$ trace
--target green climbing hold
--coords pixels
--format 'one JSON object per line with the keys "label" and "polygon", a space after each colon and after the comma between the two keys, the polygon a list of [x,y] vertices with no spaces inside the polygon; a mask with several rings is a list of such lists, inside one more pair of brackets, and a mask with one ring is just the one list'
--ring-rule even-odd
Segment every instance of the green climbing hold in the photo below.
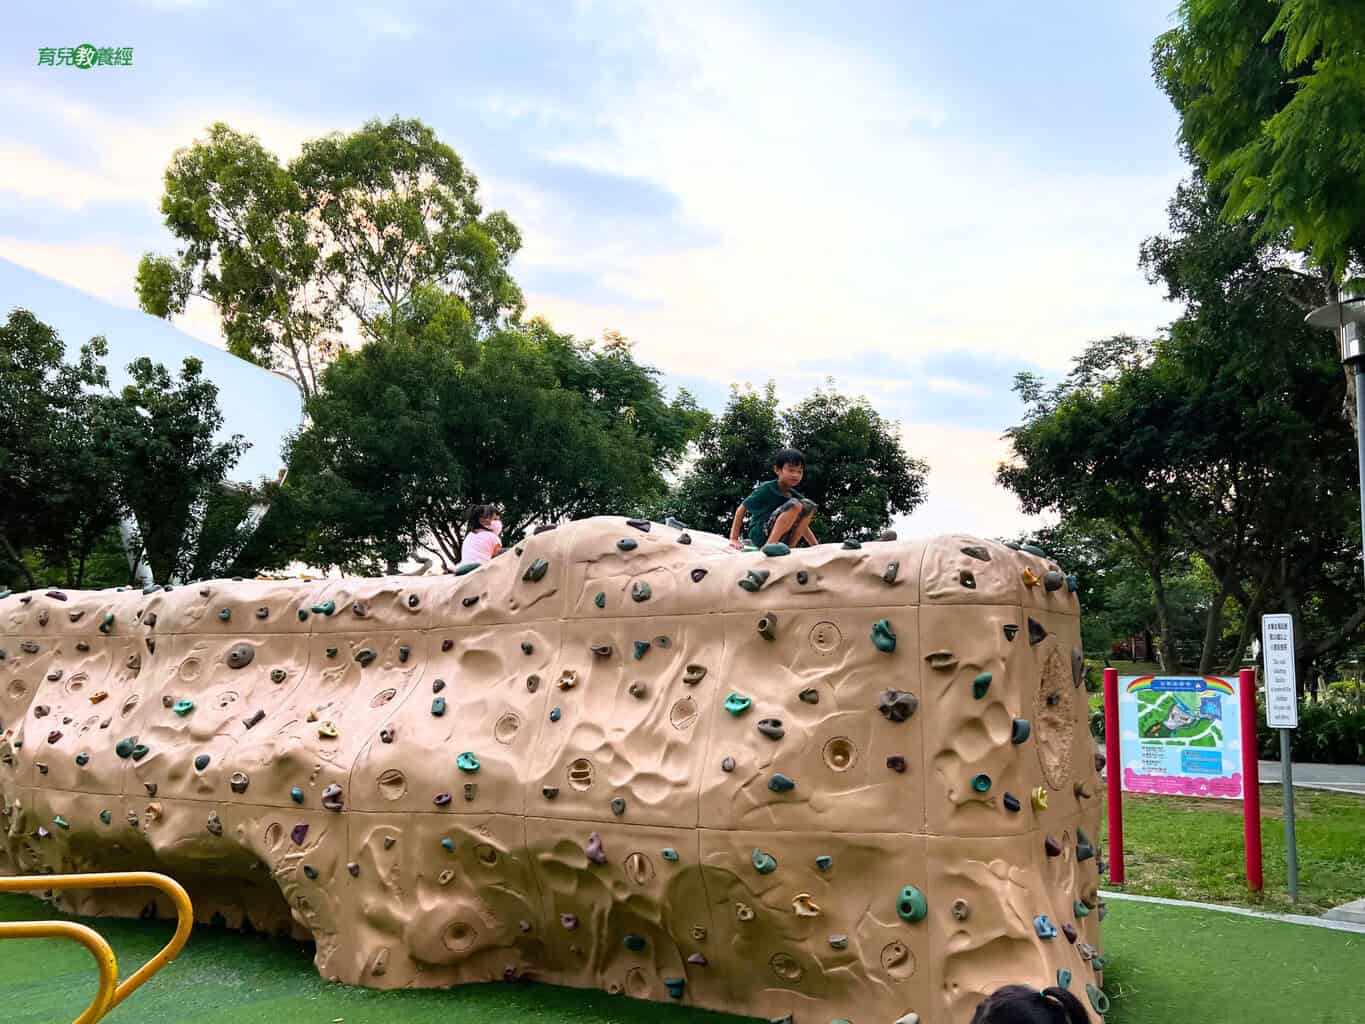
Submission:
{"label": "green climbing hold", "polygon": [[328,600],[311,607],[312,613],[330,616],[335,612],[336,605],[334,600]]}
{"label": "green climbing hold", "polygon": [[61,816],[59,815],[54,817],[53,822],[56,825],[64,829],[69,829],[69,823]]}
{"label": "green climbing hold", "polygon": [[231,609],[224,606],[218,613],[218,619],[225,622],[231,620]]}
{"label": "green climbing hold", "polygon": [[651,642],[646,640],[635,640],[633,647],[635,660],[641,660],[647,653],[651,646]]}
{"label": "green climbing hold", "polygon": [[667,847],[662,850],[662,856],[665,861],[672,862],[678,862],[680,858],[677,850],[671,847]]}
{"label": "green climbing hold", "polygon": [[773,855],[754,847],[751,856],[751,861],[756,871],[760,874],[766,875],[776,870],[777,866],[777,860]]}
{"label": "green climbing hold", "polygon": [[1092,968],[1097,972],[1102,973],[1105,971],[1107,962],[1106,958],[1099,955],[1097,955],[1092,958],[1091,963]]}
{"label": "green climbing hold", "polygon": [[771,557],[778,557],[790,554],[790,548],[787,544],[780,542],[766,544],[761,548],[763,555]]}
{"label": "green climbing hold", "polygon": [[993,678],[991,672],[982,672],[975,677],[973,681],[973,694],[974,698],[979,700],[985,697],[988,691]]}
{"label": "green climbing hold", "polygon": [[686,982],[685,978],[672,977],[663,979],[663,983],[670,997],[674,999],[681,999],[685,988]]}
{"label": "green climbing hold", "polygon": [[318,872],[317,869],[309,865],[303,865],[303,871],[306,877],[311,880],[315,880],[318,876]]}
{"label": "green climbing hold", "polygon": [[974,791],[984,794],[990,791],[992,785],[992,781],[989,776],[983,773],[973,777],[971,784]]}
{"label": "green climbing hold", "polygon": [[531,563],[523,574],[522,579],[528,582],[538,582],[545,576],[548,570],[549,564],[546,560],[537,558]]}
{"label": "green climbing hold", "polygon": [[725,710],[733,715],[737,716],[749,709],[752,704],[752,699],[735,692],[731,692],[724,701],[724,706]]}
{"label": "green climbing hold", "polygon": [[455,849],[455,841],[451,838],[447,837],[440,840],[441,846],[447,851],[452,853]]}
{"label": "green climbing hold", "polygon": [[901,919],[910,923],[918,922],[926,916],[928,911],[927,900],[923,893],[913,885],[908,885],[900,891],[897,902],[897,912]]}
{"label": "green climbing hold", "polygon": [[1048,557],[1045,551],[1036,545],[1028,544],[1020,544],[1018,550],[1044,559]]}
{"label": "green climbing hold", "polygon": [[629,950],[635,952],[640,952],[644,950],[646,945],[645,939],[641,936],[633,934],[627,934],[623,940],[624,946]]}
{"label": "green climbing hold", "polygon": [[1082,901],[1078,899],[1073,902],[1073,914],[1078,919],[1087,917],[1091,912],[1090,908]]}
{"label": "green climbing hold", "polygon": [[758,592],[766,582],[770,575],[769,570],[749,570],[744,577],[738,581],[738,586],[748,592]]}
{"label": "green climbing hold", "polygon": [[109,633],[114,622],[114,615],[111,611],[104,615],[98,628],[101,633]]}
{"label": "green climbing hold", "polygon": [[459,754],[457,758],[457,766],[462,772],[473,773],[479,771],[480,763],[473,753],[467,751]]}
{"label": "green climbing hold", "polygon": [[882,618],[873,624],[871,632],[872,641],[877,650],[886,653],[893,653],[896,648],[896,635],[890,621]]}
{"label": "green climbing hold", "polygon": [[1012,720],[1011,742],[1016,745],[1022,744],[1028,740],[1031,734],[1031,724],[1028,719],[1017,718]]}
{"label": "green climbing hold", "polygon": [[642,581],[638,581],[632,585],[631,595],[632,600],[639,603],[649,600],[652,594],[651,586],[646,582]]}
{"label": "green climbing hold", "polygon": [[831,869],[833,862],[832,856],[826,855],[821,855],[816,857],[815,862],[818,869],[823,872],[827,872]]}
{"label": "green climbing hold", "polygon": [[480,567],[481,563],[477,562],[465,562],[457,566],[454,571],[454,575],[458,576],[462,576],[474,571]]}
{"label": "green climbing hold", "polygon": [[605,608],[606,598],[605,592],[598,592],[594,597],[594,605],[600,609]]}
{"label": "green climbing hold", "polygon": [[1064,968],[1059,968],[1057,972],[1057,983],[1059,988],[1068,989],[1072,978],[1072,972]]}
{"label": "green climbing hold", "polygon": [[106,809],[99,812],[99,818],[102,823],[106,825],[110,825],[112,821],[112,812]]}
{"label": "green climbing hold", "polygon": [[131,754],[131,758],[135,761],[140,761],[149,751],[149,747],[144,744],[135,744],[132,749]]}
{"label": "green climbing hold", "polygon": [[295,803],[302,804],[304,800],[304,791],[299,787],[293,787],[290,791],[291,798]]}
{"label": "green climbing hold", "polygon": [[137,737],[129,737],[121,740],[116,744],[115,751],[116,755],[122,759],[126,759],[130,757],[137,741]]}
{"label": "green climbing hold", "polygon": [[431,707],[431,714],[436,717],[442,717],[446,710],[446,700],[442,697],[437,697],[433,699]]}
{"label": "green climbing hold", "polygon": [[1104,992],[1095,985],[1086,983],[1086,993],[1092,1007],[1096,1012],[1102,1016],[1107,1014],[1110,1008],[1110,1001]]}
{"label": "green climbing hold", "polygon": [[193,700],[187,699],[182,699],[175,702],[172,708],[173,712],[178,715],[183,717],[193,710],[195,706]]}

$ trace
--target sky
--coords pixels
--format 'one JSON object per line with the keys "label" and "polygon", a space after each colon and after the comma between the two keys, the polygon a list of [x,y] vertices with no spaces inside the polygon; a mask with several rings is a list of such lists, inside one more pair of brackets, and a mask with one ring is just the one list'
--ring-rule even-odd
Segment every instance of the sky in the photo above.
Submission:
{"label": "sky", "polygon": [[[1169,26],[1174,0],[1064,0],[1025,6],[1011,0],[739,3],[334,3],[324,19],[309,5],[196,0],[14,5],[0,37],[0,256],[119,306],[135,307],[134,270],[141,253],[174,251],[158,210],[162,174],[173,153],[218,121],[254,134],[285,160],[307,139],[397,115],[425,120],[478,177],[484,209],[505,209],[524,236],[512,270],[526,293],[528,312],[584,338],[615,329],[634,341],[636,356],[718,413],[732,387],[776,382],[780,399],[792,404],[829,379],[899,423],[907,452],[929,462],[928,501],[896,526],[911,535],[952,531],[1012,537],[1032,522],[992,479],[1022,410],[1009,387],[1019,370],[1059,377],[1089,340],[1120,333],[1153,334],[1177,314],[1136,265],[1139,243],[1165,227],[1165,203],[1185,171],[1175,145],[1176,117],[1149,75],[1151,41]],[[132,66],[79,69],[38,65],[40,47],[132,47]],[[208,343],[221,344],[212,308],[193,306],[176,325]]]}

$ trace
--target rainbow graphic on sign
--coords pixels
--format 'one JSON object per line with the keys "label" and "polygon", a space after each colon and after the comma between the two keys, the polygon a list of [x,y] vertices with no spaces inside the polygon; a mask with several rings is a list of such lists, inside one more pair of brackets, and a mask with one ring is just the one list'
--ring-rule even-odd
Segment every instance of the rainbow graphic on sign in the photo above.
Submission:
{"label": "rainbow graphic on sign", "polygon": [[1120,679],[1119,721],[1123,788],[1136,792],[1238,799],[1242,794],[1240,722],[1236,681],[1225,677],[1147,675]]}

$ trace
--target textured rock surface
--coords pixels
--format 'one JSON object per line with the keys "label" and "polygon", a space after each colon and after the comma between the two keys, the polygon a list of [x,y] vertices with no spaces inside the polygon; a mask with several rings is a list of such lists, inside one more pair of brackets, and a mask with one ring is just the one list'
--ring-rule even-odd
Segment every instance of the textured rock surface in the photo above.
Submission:
{"label": "textured rock surface", "polygon": [[[1099,789],[1072,652],[1079,643],[1077,596],[1033,583],[1055,567],[1047,558],[967,537],[828,545],[777,556],[733,553],[720,538],[599,518],[559,527],[465,576],[301,582],[215,581],[153,592],[37,592],[0,598],[0,870],[22,872],[157,869],[185,883],[202,920],[311,936],[323,976],[371,987],[442,986],[519,977],[804,1022],[966,1022],[982,995],[1007,982],[1051,985],[1065,968],[1078,995],[1101,982],[1090,954],[1101,947],[1097,912]],[[59,894],[63,909],[90,914],[170,913],[138,891]]]}

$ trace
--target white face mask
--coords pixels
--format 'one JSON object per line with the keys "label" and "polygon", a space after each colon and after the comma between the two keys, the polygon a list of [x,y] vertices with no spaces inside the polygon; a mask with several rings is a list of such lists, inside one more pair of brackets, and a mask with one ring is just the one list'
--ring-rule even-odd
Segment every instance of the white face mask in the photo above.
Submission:
{"label": "white face mask", "polygon": [[489,522],[488,529],[495,534],[500,534],[503,526],[501,520],[497,518],[494,518]]}

